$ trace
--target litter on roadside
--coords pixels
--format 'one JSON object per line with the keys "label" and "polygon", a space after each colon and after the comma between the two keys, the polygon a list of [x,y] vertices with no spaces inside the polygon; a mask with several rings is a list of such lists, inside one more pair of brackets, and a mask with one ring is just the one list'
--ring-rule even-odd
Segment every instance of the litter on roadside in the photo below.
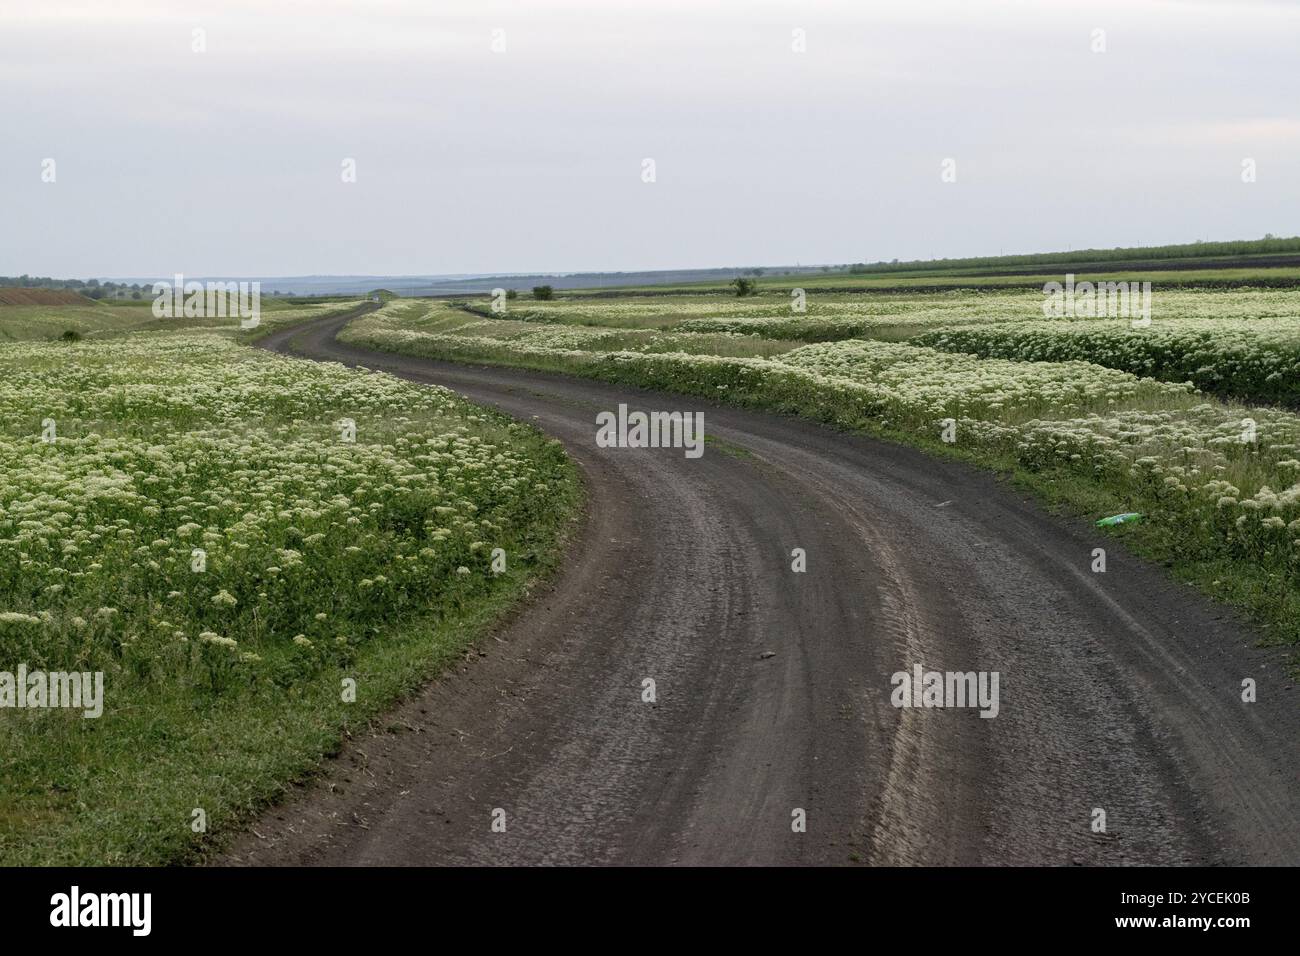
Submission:
{"label": "litter on roadside", "polygon": [[1117,525],[1136,521],[1141,519],[1143,515],[1139,513],[1123,513],[1101,519],[1096,522],[1097,527],[1103,527]]}

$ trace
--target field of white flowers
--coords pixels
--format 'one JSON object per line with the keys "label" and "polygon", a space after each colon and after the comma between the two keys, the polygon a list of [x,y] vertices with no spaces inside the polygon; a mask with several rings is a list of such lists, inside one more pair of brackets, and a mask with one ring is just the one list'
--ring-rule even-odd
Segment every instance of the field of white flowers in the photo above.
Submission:
{"label": "field of white flowers", "polygon": [[779,338],[818,341],[861,335],[866,330],[898,326],[923,327],[941,323],[1002,320],[1012,316],[1029,320],[1042,317],[1041,294],[1021,290],[978,293],[963,292],[869,297],[827,293],[808,295],[806,314],[792,314],[790,295],[773,292],[745,299],[726,294],[628,297],[575,297],[544,301],[508,301],[505,316],[494,315],[486,302],[469,303],[470,308],[487,318],[505,318],[519,321],[630,328],[673,328],[677,331],[768,335]]}
{"label": "field of white flowers", "polygon": [[391,343],[407,337],[427,345],[440,342],[465,357],[480,353],[485,359],[525,353],[541,361],[549,357],[578,362],[595,354],[618,351],[652,352],[682,352],[690,354],[746,356],[778,354],[796,348],[799,343],[719,332],[680,332],[670,329],[637,329],[605,324],[587,325],[518,320],[511,311],[504,317],[478,318],[479,312],[469,312],[442,301],[416,303],[395,301],[367,317],[363,327],[370,332],[381,332]]}
{"label": "field of white flowers", "polygon": [[[935,337],[953,351],[904,342],[851,338],[805,345],[715,329],[734,327],[735,319],[693,319],[642,331],[634,349],[602,322],[596,326],[548,325],[501,319],[476,320],[438,303],[399,317],[377,313],[351,325],[344,337],[373,347],[444,358],[467,358],[555,370],[790,412],[870,431],[1016,473],[1044,494],[1094,518],[1122,511],[1141,512],[1145,522],[1123,532],[1151,555],[1167,561],[1215,593],[1256,609],[1282,640],[1300,640],[1300,417],[1286,410],[1209,399],[1190,383],[1147,377],[1088,361],[1025,361],[965,354],[952,343],[965,324],[952,329],[951,316],[962,312],[944,296],[944,318],[927,317]],[[1161,319],[1190,333],[1201,322],[1227,336],[1250,336],[1232,326],[1256,323],[1252,341],[1262,350],[1266,341],[1297,361],[1283,314],[1292,307],[1289,293],[1265,291],[1252,300],[1238,292],[1178,292],[1186,311],[1211,310],[1231,302],[1258,317]],[[1037,320],[1024,316],[999,327],[1010,339],[1020,328],[1041,329],[1041,296],[1036,296]],[[728,342],[765,342],[762,353],[729,352]],[[1114,321],[1058,322],[1059,329],[1106,328]],[[957,439],[951,446],[939,441],[944,422],[952,419]],[[600,298],[580,307],[615,311],[620,303]],[[972,336],[999,329],[985,322],[971,324]],[[671,304],[660,296],[652,305],[659,315]],[[771,316],[746,320],[757,324],[789,321]],[[1207,375],[1217,373],[1214,355],[1206,355]],[[722,342],[717,351],[683,345]],[[971,316],[988,304],[976,295]],[[883,308],[870,300],[863,310]],[[1232,375],[1230,362],[1219,374]]]}
{"label": "field of white flowers", "polygon": [[[909,342],[951,352],[1022,361],[1085,361],[1170,382],[1189,382],[1208,392],[1249,401],[1300,406],[1300,295],[1289,289],[1162,289],[1154,282],[1151,325],[1132,327],[1129,318],[1043,318],[1044,295],[1038,290],[969,290],[922,294],[858,295],[808,292],[804,312],[794,312],[789,295],[772,291],[747,299],[723,295],[650,296],[621,298],[576,296],[543,302],[510,302],[505,316],[496,316],[482,301],[466,306],[486,318],[592,329],[607,327],[750,338],[750,349],[716,338],[715,355],[775,355],[786,348],[778,343],[839,341],[854,338]],[[627,348],[642,351],[667,351],[659,338],[623,342],[611,337],[598,344],[601,349]],[[704,352],[687,336],[671,347],[686,352]],[[519,344],[551,345],[543,338],[520,334]],[[590,350],[600,337],[594,335],[576,347]],[[580,340],[557,335],[555,343]]]}
{"label": "field of white flowers", "polygon": [[[87,860],[159,860],[183,851],[194,837],[188,826],[191,807],[205,807],[210,820],[256,799],[310,756],[286,708],[311,727],[310,746],[321,747],[338,727],[341,677],[364,671],[369,645],[415,615],[434,613],[441,621],[477,611],[544,556],[573,480],[562,452],[531,429],[475,408],[444,389],[257,352],[224,333],[136,333],[81,343],[21,343],[0,347],[0,669],[105,672],[104,717],[94,721],[64,712],[0,712],[0,861],[60,858],[24,825],[37,818],[63,823],[39,829],[44,841],[75,833]],[[184,742],[195,751],[200,780],[175,772],[192,789],[182,795],[153,780],[149,811],[166,819],[137,818],[135,832],[114,821],[132,819],[123,788],[148,774],[133,759],[169,767]],[[254,736],[252,728],[288,744],[280,759],[216,746]],[[371,706],[396,690],[388,675],[357,691]],[[434,654],[432,629],[404,663],[415,671]],[[490,565],[493,548],[502,548],[512,574],[496,575]],[[107,831],[89,837],[94,819]]]}
{"label": "field of white flowers", "polygon": [[1245,399],[1292,405],[1300,405],[1300,317],[1226,319],[1220,318],[1165,319],[1136,329],[1127,320],[1099,320],[1067,323],[1046,321],[1011,324],[975,324],[926,332],[911,341],[949,351],[1030,362],[1081,360],[1171,381],[1188,381],[1202,389]]}

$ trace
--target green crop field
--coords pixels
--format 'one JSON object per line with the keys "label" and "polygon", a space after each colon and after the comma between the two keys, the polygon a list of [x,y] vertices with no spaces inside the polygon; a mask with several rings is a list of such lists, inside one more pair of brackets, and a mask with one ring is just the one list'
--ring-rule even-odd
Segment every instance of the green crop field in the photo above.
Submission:
{"label": "green crop field", "polygon": [[[63,305],[0,305],[0,342],[11,341],[54,340],[69,332],[92,337],[106,337],[129,331],[174,330],[179,328],[228,327],[230,323],[226,318],[155,318],[152,309],[152,300],[101,300],[94,302],[87,300],[85,304]],[[297,303],[268,298],[261,301],[261,321],[264,331],[287,323],[319,317],[332,312],[341,312],[360,304],[360,300],[328,301]]]}
{"label": "green crop field", "polygon": [[[951,290],[990,289],[1039,289],[1047,279],[1063,277],[1069,269],[1062,269],[1051,273],[1011,274],[975,271],[856,274],[845,270],[796,274],[765,274],[756,278],[759,288],[766,292],[785,293],[797,288],[826,292],[922,293]],[[1300,267],[1239,265],[1188,270],[1137,268],[1120,272],[1108,264],[1105,269],[1082,267],[1074,273],[1080,281],[1149,281],[1167,288],[1217,288],[1267,287],[1292,289],[1300,286]],[[624,287],[615,292],[608,289],[576,290],[571,294],[597,298],[633,295],[653,296],[683,293],[730,295],[729,283],[720,281]]]}

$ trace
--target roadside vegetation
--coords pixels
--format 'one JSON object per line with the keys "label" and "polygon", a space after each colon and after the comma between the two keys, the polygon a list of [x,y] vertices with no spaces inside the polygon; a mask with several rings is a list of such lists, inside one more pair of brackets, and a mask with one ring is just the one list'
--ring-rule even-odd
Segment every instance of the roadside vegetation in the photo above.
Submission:
{"label": "roadside vegetation", "polygon": [[[88,719],[77,709],[0,710],[0,864],[154,864],[198,858],[398,698],[452,661],[553,561],[578,495],[575,473],[559,446],[529,427],[469,404],[444,389],[414,385],[389,376],[273,356],[241,345],[230,330],[131,331],[81,315],[84,339],[0,343],[0,670],[103,672],[102,716]],[[60,330],[74,325],[74,316],[53,310],[31,328]],[[304,317],[301,309],[271,309],[282,322]]]}

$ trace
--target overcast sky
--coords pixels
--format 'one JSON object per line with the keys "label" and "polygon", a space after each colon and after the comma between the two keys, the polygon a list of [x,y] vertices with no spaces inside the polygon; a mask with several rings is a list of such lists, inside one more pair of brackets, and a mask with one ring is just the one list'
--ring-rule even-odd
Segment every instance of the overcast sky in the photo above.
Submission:
{"label": "overcast sky", "polygon": [[[769,2],[750,0],[351,0],[0,0],[0,273],[66,276],[364,274],[611,270],[929,258],[1300,233],[1300,6],[1296,2],[880,0]],[[955,159],[956,182],[943,182],[943,161]],[[1242,182],[1245,159],[1255,160],[1256,182]],[[343,182],[344,160],[355,160],[356,182]],[[645,159],[654,159],[655,182],[644,182]]]}

